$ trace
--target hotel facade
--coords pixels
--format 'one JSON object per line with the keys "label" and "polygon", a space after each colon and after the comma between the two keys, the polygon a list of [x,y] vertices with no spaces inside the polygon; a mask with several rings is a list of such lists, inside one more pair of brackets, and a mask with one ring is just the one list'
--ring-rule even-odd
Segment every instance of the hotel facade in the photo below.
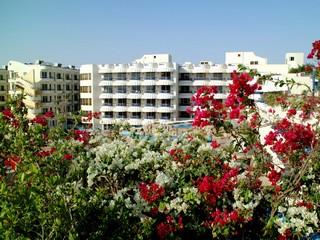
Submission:
{"label": "hotel facade", "polygon": [[[8,66],[8,73],[9,95],[14,96],[20,94],[24,94],[24,103],[28,109],[28,118],[32,119],[36,116],[44,113],[50,111],[63,116],[68,117],[70,113],[80,110],[80,80],[79,69],[77,69],[73,66],[68,66],[66,67],[59,63],[52,64],[39,60],[34,63],[23,63],[15,61],[9,61]],[[48,126],[54,126],[56,123],[56,119],[51,119]]]}
{"label": "hotel facade", "polygon": [[[191,118],[186,110],[190,103],[190,99],[199,87],[215,85],[219,89],[216,98],[222,101],[226,98],[228,91],[228,86],[231,81],[231,73],[238,68],[238,64],[242,64],[263,74],[273,74],[275,81],[287,78],[303,79],[306,83],[311,84],[311,76],[302,76],[298,74],[290,74],[289,70],[304,64],[304,53],[286,53],[284,64],[268,64],[267,59],[257,56],[252,52],[227,52],[225,64],[215,64],[209,61],[202,61],[198,64],[187,62],[181,65],[173,62],[170,54],[154,54],[146,55],[128,64],[104,64],[100,65],[90,64],[80,66],[80,88],[81,110],[85,112],[101,112],[101,118],[88,121],[83,117],[83,124],[90,124],[95,129],[108,129],[113,123],[126,121],[133,126],[140,126],[155,123],[163,124]],[[272,84],[267,84],[263,86],[262,92],[284,91],[289,89],[276,87]],[[295,89],[297,94],[303,89]]]}

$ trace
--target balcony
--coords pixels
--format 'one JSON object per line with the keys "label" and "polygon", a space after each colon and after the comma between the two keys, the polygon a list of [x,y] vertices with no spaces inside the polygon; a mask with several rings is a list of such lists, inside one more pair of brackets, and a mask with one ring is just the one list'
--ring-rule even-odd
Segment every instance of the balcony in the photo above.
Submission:
{"label": "balcony", "polygon": [[143,105],[142,112],[156,112],[157,111],[157,107],[154,105],[145,105],[144,107]]}
{"label": "balcony", "polygon": [[120,105],[116,105],[118,106],[114,106],[113,109],[114,112],[126,112],[128,108],[126,105],[122,106]]}
{"label": "balcony", "polygon": [[113,84],[112,80],[101,80],[99,84],[99,86],[112,86]]}
{"label": "balcony", "polygon": [[113,98],[114,94],[110,93],[103,93],[99,95],[99,99],[104,99]]}
{"label": "balcony", "polygon": [[192,84],[192,86],[205,86],[209,85],[209,81],[204,78],[202,79],[195,79]]}
{"label": "balcony", "polygon": [[112,86],[126,86],[127,82],[127,80],[123,79],[115,79],[114,81],[113,79]]}
{"label": "balcony", "polygon": [[140,92],[134,92],[136,93],[131,93],[127,95],[127,98],[130,99],[140,99],[142,95]]}
{"label": "balcony", "polygon": [[141,112],[142,111],[142,107],[140,106],[131,106],[127,108],[127,111],[130,112]]}
{"label": "balcony", "polygon": [[113,106],[111,105],[112,106],[108,105],[102,105],[100,108],[100,112],[108,112],[113,111]]}
{"label": "balcony", "polygon": [[137,118],[131,117],[128,121],[129,124],[132,125],[142,125],[143,123],[143,119],[142,121],[140,117],[139,119]]}
{"label": "balcony", "polygon": [[102,117],[101,121],[100,119],[100,124],[113,124],[114,123],[114,119],[112,118],[108,118]]}
{"label": "balcony", "polygon": [[141,83],[142,86],[152,86],[156,85],[156,84],[157,80],[156,82],[155,78],[149,79],[145,78]]}
{"label": "balcony", "polygon": [[127,84],[125,85],[130,86],[134,86],[142,84],[141,83],[141,81],[136,79],[131,79],[125,83]]}
{"label": "balcony", "polygon": [[173,92],[167,91],[159,91],[161,92],[157,94],[157,99],[170,99],[174,98],[174,96]]}
{"label": "balcony", "polygon": [[141,98],[144,99],[156,99],[157,98],[157,94],[155,93],[146,93],[142,94]]}
{"label": "balcony", "polygon": [[167,112],[165,113],[170,113],[175,111],[175,106],[173,105],[165,104],[161,104],[159,107],[158,105],[157,112],[162,113]]}
{"label": "balcony", "polygon": [[161,78],[156,82],[156,85],[173,85],[174,83],[175,82],[171,79]]}

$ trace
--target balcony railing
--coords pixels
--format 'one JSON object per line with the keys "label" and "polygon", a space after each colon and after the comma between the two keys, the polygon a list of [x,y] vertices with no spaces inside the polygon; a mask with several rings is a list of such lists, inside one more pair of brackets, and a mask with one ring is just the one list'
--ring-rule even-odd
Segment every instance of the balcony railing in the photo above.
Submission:
{"label": "balcony railing", "polygon": [[155,119],[155,116],[146,116],[146,119]]}
{"label": "balcony railing", "polygon": [[103,103],[102,106],[113,106],[113,104],[111,103]]}
{"label": "balcony railing", "polygon": [[158,79],[163,80],[171,80],[171,77],[161,77]]}
{"label": "balcony railing", "polygon": [[127,103],[117,103],[117,106],[127,106]]}
{"label": "balcony railing", "polygon": [[132,106],[135,106],[140,107],[141,105],[141,103],[132,103]]}
{"label": "balcony railing", "polygon": [[149,103],[145,104],[146,107],[155,107],[157,105],[153,104],[149,104],[151,103],[147,104]]}
{"label": "balcony railing", "polygon": [[169,90],[160,90],[160,93],[171,93],[171,91]]}

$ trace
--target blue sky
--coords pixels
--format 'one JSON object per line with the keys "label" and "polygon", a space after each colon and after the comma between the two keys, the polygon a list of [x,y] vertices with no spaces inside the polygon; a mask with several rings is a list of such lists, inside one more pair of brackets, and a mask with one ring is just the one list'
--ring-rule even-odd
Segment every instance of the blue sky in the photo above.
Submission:
{"label": "blue sky", "polygon": [[268,58],[269,63],[283,63],[285,52],[296,51],[309,52],[313,41],[320,38],[320,19],[319,12],[320,0],[224,0],[85,0],[0,0],[0,65],[6,64],[10,60],[16,60],[26,62],[32,62],[36,59],[42,59],[53,62],[60,62],[67,65],[73,64],[78,66],[88,63],[127,63],[148,53],[171,53],[175,62],[182,63],[186,61],[198,62],[202,60],[210,60],[216,63],[223,63],[225,51],[254,51],[257,55]]}

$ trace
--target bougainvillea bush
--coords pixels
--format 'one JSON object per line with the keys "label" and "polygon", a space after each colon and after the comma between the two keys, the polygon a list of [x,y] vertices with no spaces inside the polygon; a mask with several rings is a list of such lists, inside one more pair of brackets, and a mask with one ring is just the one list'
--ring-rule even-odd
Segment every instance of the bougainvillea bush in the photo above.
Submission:
{"label": "bougainvillea bush", "polygon": [[[319,158],[319,97],[299,96],[279,100],[283,108],[265,110],[255,104],[251,99],[252,94],[260,87],[260,82],[266,78],[246,69],[232,73],[230,93],[224,103],[215,99],[216,87],[201,87],[192,99],[192,105],[189,110],[194,116],[194,129],[179,135],[160,128],[152,135],[140,135],[132,130],[131,136],[126,137],[119,134],[121,127],[114,128],[114,132],[106,136],[98,132],[83,130],[64,130],[62,125],[49,129],[46,122],[55,115],[50,112],[29,120],[25,119],[26,109],[19,98],[0,114],[0,236],[4,239],[312,239],[319,230],[320,169]],[[310,57],[317,59],[320,45],[315,44]],[[91,118],[100,116],[91,113]]]}

